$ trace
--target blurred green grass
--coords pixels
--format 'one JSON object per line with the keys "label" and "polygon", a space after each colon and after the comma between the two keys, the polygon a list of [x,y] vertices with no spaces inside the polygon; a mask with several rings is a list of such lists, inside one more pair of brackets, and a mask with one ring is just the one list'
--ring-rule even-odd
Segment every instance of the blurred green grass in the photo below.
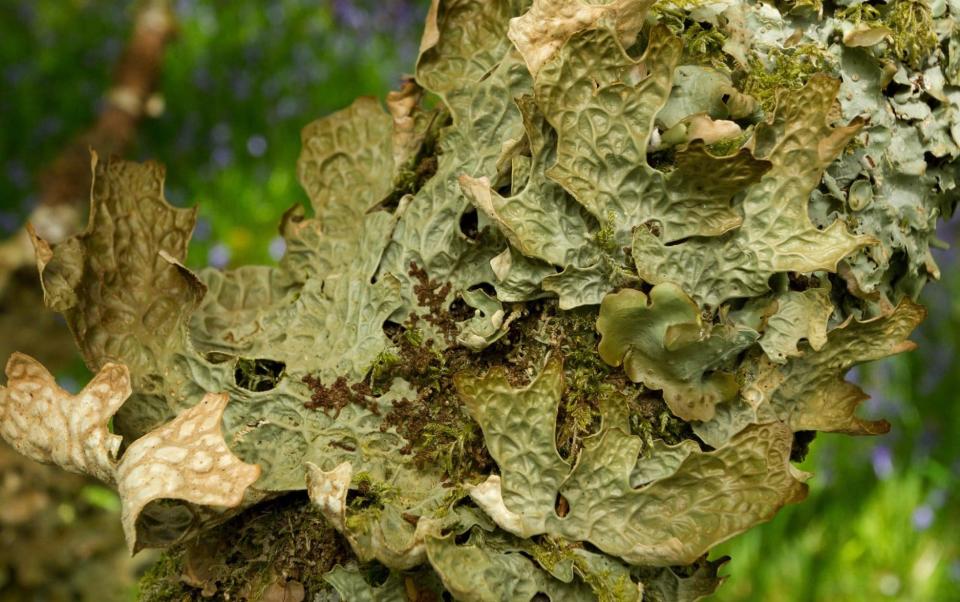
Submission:
{"label": "blurred green grass", "polygon": [[[144,120],[131,159],[157,159],[167,166],[166,196],[173,204],[200,206],[200,220],[188,260],[191,267],[264,263],[280,253],[275,238],[280,215],[289,206],[305,200],[294,173],[300,148],[300,131],[308,122],[349,104],[358,95],[383,97],[413,65],[426,3],[422,1],[353,2],[313,0],[277,0],[270,3],[180,0],[172,2],[179,21],[179,35],[166,52],[160,87],[166,109],[159,118]],[[22,222],[35,202],[35,176],[75,134],[92,124],[127,36],[135,2],[114,0],[9,0],[0,4],[0,111],[5,125],[0,133],[0,232]]]}
{"label": "blurred green grass", "polygon": [[[144,123],[132,158],[155,158],[168,166],[167,195],[174,204],[200,206],[200,221],[188,261],[192,267],[270,262],[283,251],[275,235],[279,217],[288,206],[306,199],[295,178],[300,129],[311,120],[347,105],[357,95],[383,96],[412,67],[425,1],[276,0],[272,3],[181,0],[175,3],[181,33],[166,55],[161,87],[167,109],[161,117]],[[960,336],[960,267],[953,252],[939,252],[944,281],[930,285],[923,296],[932,314],[914,337],[920,350],[861,368],[855,376],[873,396],[864,412],[892,421],[891,434],[873,439],[820,434],[801,468],[813,473],[810,496],[804,503],[784,509],[774,520],[723,545],[714,554],[734,557],[725,570],[731,577],[715,599],[725,601],[897,600],[947,602],[960,599],[960,507],[957,486],[960,469],[960,363],[957,353]],[[113,0],[8,0],[0,6],[0,116],[0,233],[18,227],[33,206],[36,175],[75,134],[91,124],[127,34],[132,3]],[[954,226],[943,227],[942,239],[957,240]]]}

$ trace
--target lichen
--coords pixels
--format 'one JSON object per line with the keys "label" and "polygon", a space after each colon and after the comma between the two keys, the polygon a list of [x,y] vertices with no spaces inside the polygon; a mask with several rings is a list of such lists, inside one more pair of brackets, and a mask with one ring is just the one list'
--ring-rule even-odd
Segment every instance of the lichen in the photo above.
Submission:
{"label": "lichen", "polygon": [[90,224],[84,232],[54,247],[34,236],[46,303],[63,313],[97,379],[77,395],[67,394],[37,362],[15,354],[0,400],[3,437],[27,455],[98,477],[118,487],[129,546],[174,546],[142,585],[146,599],[293,597],[335,589],[343,599],[570,599],[692,601],[711,594],[721,582],[708,550],[805,497],[808,475],[796,469],[816,432],[882,433],[888,423],[856,415],[865,394],[844,375],[857,364],[912,349],[908,337],[925,313],[913,300],[938,270],[930,255],[937,220],[957,205],[956,34],[947,32],[952,6],[931,8],[915,0],[843,8],[819,2],[585,0],[434,0],[414,74],[386,103],[365,99],[305,127],[298,173],[315,216],[296,206],[281,218],[287,253],[278,265],[193,273],[182,265],[196,211],[172,208],[164,199],[162,167],[95,160]]}
{"label": "lichen", "polygon": [[657,2],[652,9],[652,13],[677,36],[683,41],[684,63],[692,64],[707,65],[723,70],[730,70],[732,59],[721,50],[727,38],[723,32],[709,23],[697,21],[690,18],[690,9],[700,6],[703,2],[696,0],[680,2]]}

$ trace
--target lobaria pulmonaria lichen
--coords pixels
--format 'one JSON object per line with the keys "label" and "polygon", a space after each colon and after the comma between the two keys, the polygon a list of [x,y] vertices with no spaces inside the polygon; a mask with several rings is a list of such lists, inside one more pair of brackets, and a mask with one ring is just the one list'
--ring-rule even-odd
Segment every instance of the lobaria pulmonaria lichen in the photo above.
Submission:
{"label": "lobaria pulmonaria lichen", "polygon": [[[696,600],[721,583],[709,549],[805,498],[807,476],[793,467],[816,431],[872,434],[889,427],[855,414],[865,394],[843,377],[853,365],[910,349],[908,337],[925,313],[914,301],[925,281],[939,275],[929,251],[937,218],[951,214],[957,202],[960,146],[960,4],[896,0],[884,6],[799,2],[651,0],[433,0],[414,76],[386,104],[366,98],[305,128],[298,171],[314,216],[297,205],[282,217],[287,253],[277,266],[194,273],[181,265],[197,213],[166,204],[160,166],[96,160],[88,229],[54,248],[35,239],[46,303],[64,315],[95,378],[78,396],[63,392],[43,368],[23,354],[11,357],[0,399],[3,437],[24,454],[98,477],[119,488],[129,548],[179,546],[149,578],[150,599],[215,593],[251,599],[297,599],[335,589],[344,600]],[[263,537],[280,553],[266,559],[248,549]],[[235,551],[223,539],[235,532],[253,534]]]}

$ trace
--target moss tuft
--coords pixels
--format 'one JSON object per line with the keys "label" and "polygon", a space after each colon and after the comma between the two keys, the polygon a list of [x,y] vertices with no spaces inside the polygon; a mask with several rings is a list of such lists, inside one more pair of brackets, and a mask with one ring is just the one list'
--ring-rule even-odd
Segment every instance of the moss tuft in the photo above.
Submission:
{"label": "moss tuft", "polygon": [[441,131],[451,123],[451,114],[441,105],[434,108],[429,118],[429,124],[426,130],[423,142],[416,156],[411,159],[408,164],[401,167],[394,178],[394,190],[382,204],[386,208],[395,208],[403,196],[416,194],[436,173],[440,151],[438,144]]}
{"label": "moss tuft", "polygon": [[895,57],[917,70],[921,69],[929,56],[936,50],[939,41],[935,31],[930,3],[925,0],[896,0],[890,8],[885,20],[886,25],[893,32],[890,49]]}
{"label": "moss tuft", "polygon": [[878,9],[870,4],[864,2],[862,3],[854,4],[837,11],[834,16],[838,19],[845,20],[855,25],[861,23],[865,23],[871,26],[879,26],[883,25],[880,13]]}
{"label": "moss tuft", "polygon": [[167,550],[158,562],[141,578],[139,599],[146,602],[174,602],[212,599],[233,600],[260,600],[267,589],[288,586],[297,590],[301,584],[308,600],[320,593],[332,590],[322,577],[337,564],[345,564],[354,560],[348,545],[326,521],[304,494],[293,494],[256,506],[193,540]]}
{"label": "moss tuft", "polygon": [[803,87],[814,74],[834,71],[830,58],[824,50],[812,44],[805,44],[785,49],[773,48],[769,54],[769,65],[757,58],[751,59],[748,70],[742,84],[742,90],[757,100],[766,112],[772,111],[776,105],[777,97],[782,90],[797,90]]}
{"label": "moss tuft", "polygon": [[153,564],[140,579],[137,599],[144,602],[183,602],[195,600],[200,598],[200,591],[189,587],[184,584],[180,577],[182,573],[182,549],[166,551],[158,561]]}
{"label": "moss tuft", "polygon": [[616,238],[616,216],[611,210],[608,214],[595,235],[595,239],[598,245],[603,251],[609,255],[614,256],[618,253],[618,246]]}
{"label": "moss tuft", "polygon": [[615,602],[636,598],[637,585],[625,571],[615,579],[607,572],[597,572],[589,567],[582,557],[576,554],[574,550],[583,549],[583,545],[555,537],[543,536],[536,539],[529,548],[528,552],[540,566],[549,572],[553,572],[564,563],[572,566],[576,575],[591,588],[598,602]]}
{"label": "moss tuft", "polygon": [[395,378],[400,378],[415,386],[417,397],[394,400],[392,409],[385,415],[381,430],[395,428],[408,442],[401,452],[410,456],[420,469],[439,469],[448,481],[458,481],[489,472],[493,462],[485,447],[479,427],[466,412],[453,384],[453,373],[474,361],[470,352],[460,348],[452,348],[443,353],[438,350],[433,340],[425,338],[416,325],[416,319],[391,333],[397,360],[371,374],[373,391],[385,391]]}

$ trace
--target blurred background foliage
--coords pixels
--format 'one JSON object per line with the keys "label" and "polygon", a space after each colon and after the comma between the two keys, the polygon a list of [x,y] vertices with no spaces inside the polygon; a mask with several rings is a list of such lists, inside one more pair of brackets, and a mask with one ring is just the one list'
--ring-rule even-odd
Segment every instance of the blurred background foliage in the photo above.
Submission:
{"label": "blurred background foliage", "polygon": [[[276,229],[282,211],[306,198],[295,179],[300,129],[310,121],[348,104],[358,95],[382,96],[412,70],[426,2],[419,0],[179,0],[172,3],[179,25],[179,36],[167,49],[161,79],[163,114],[142,124],[130,159],[155,159],[168,166],[167,196],[175,205],[200,205],[200,217],[188,262],[191,267],[224,267],[275,261],[284,251]],[[715,554],[733,556],[725,571],[731,576],[715,599],[727,601],[883,600],[960,601],[960,501],[956,487],[960,476],[960,266],[953,250],[937,254],[945,277],[925,289],[923,299],[931,315],[915,336],[920,350],[858,369],[853,375],[872,396],[865,413],[892,421],[891,434],[874,439],[821,434],[801,468],[814,473],[808,501],[785,509],[772,521],[723,545]],[[20,227],[36,203],[37,175],[74,136],[93,123],[130,29],[133,3],[120,0],[1,0],[0,15],[0,235],[7,236]],[[82,518],[103,534],[102,515],[118,528],[117,508],[108,491],[85,482],[51,486],[48,474],[0,463],[1,546],[20,556],[55,554],[50,540],[63,537],[61,546],[78,546],[75,556],[82,563],[102,556],[103,548],[64,536]],[[0,555],[0,600],[102,600],[104,588],[129,597],[135,586],[103,569],[77,573],[84,585],[56,588],[23,584],[25,570],[9,555]],[[32,563],[30,570],[48,571],[50,582],[67,583],[61,573],[71,567],[53,561]],[[75,390],[87,376],[76,364],[59,375]],[[958,240],[955,226],[946,224],[940,234],[945,241]],[[8,509],[32,499],[33,511],[16,515]],[[32,518],[33,533],[23,531],[24,516]],[[31,534],[42,541],[24,546]]]}

